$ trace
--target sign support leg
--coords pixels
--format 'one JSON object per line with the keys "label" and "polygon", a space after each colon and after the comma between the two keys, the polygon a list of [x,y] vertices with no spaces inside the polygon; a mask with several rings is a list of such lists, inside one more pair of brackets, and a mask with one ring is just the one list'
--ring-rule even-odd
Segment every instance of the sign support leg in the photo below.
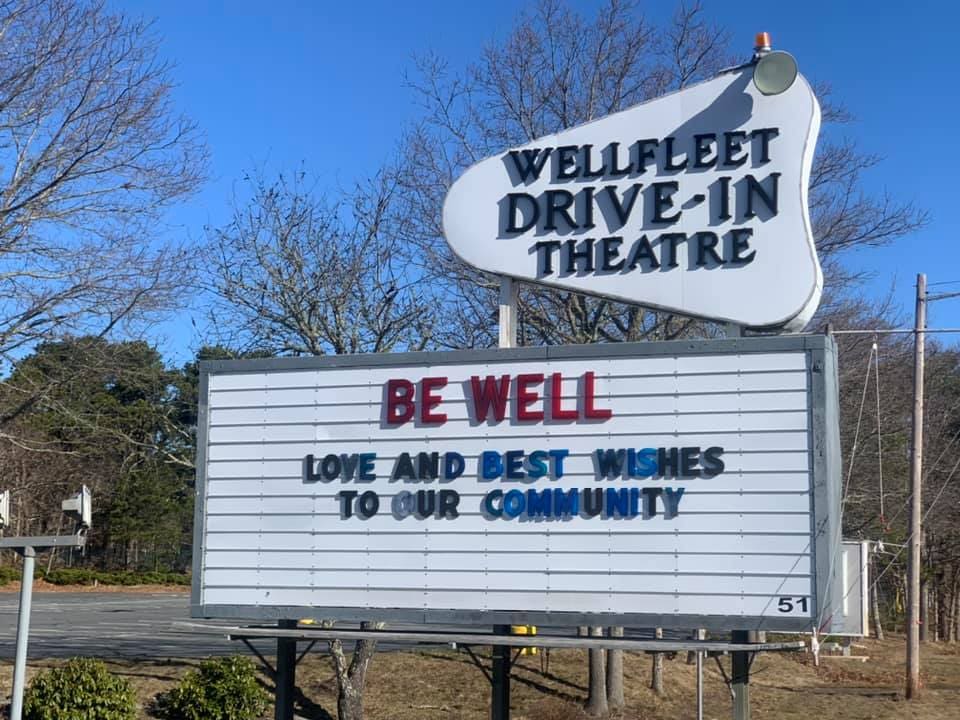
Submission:
{"label": "sign support leg", "polygon": [[[731,686],[733,694],[733,720],[750,720],[749,676],[750,662],[750,653],[745,651],[733,651],[732,656],[732,665]],[[746,631],[733,631],[731,637],[732,643],[745,643],[750,642],[750,633]]]}
{"label": "sign support leg", "polygon": [[[703,697],[704,692],[703,681],[703,665],[704,653],[700,650],[696,650],[696,689],[697,701],[696,716],[697,720],[703,720],[703,712],[704,708]],[[701,641],[705,639],[705,630],[698,629],[695,635],[695,639]]]}
{"label": "sign support leg", "polygon": [[[510,674],[511,656],[510,647],[497,645],[492,647],[491,690],[491,720],[510,720]],[[517,336],[517,320],[518,286],[511,277],[504,276],[500,277],[499,307],[499,348],[511,348],[516,346]],[[495,625],[493,630],[495,634],[510,635],[510,625]]]}
{"label": "sign support leg", "polygon": [[27,546],[21,550],[23,561],[19,608],[11,709],[10,720],[21,720],[25,682],[25,677],[32,599],[33,579],[35,563],[35,548]]}
{"label": "sign support leg", "polygon": [[[294,704],[296,665],[297,660],[296,651],[297,643],[295,639],[283,638],[277,638],[276,676],[275,681],[276,692],[274,720],[294,720]],[[283,629],[296,629],[297,621],[287,620],[280,620],[279,627]]]}
{"label": "sign support leg", "polygon": [[[510,720],[510,681],[511,647],[498,645],[492,647],[491,694],[491,720]],[[510,625],[494,625],[494,633],[500,635],[510,635]]]}
{"label": "sign support leg", "polygon": [[500,278],[499,309],[499,348],[506,348],[516,347],[517,341],[517,316],[518,294],[518,284],[511,278],[505,276]]}

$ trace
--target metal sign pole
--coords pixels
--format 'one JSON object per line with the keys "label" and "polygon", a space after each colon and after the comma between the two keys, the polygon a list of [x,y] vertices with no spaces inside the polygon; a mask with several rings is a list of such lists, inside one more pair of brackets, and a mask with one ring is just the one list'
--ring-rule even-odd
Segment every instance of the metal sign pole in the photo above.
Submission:
{"label": "metal sign pole", "polygon": [[26,665],[32,598],[33,579],[36,553],[33,547],[27,546],[20,550],[23,560],[18,621],[10,720],[21,720],[25,682]]}
{"label": "metal sign pole", "polygon": [[[491,700],[490,711],[491,720],[510,720],[510,681],[511,659],[510,646],[496,645],[492,649],[491,686]],[[511,278],[504,276],[500,278],[499,307],[499,348],[511,348],[516,346],[517,334],[517,316],[518,286]],[[495,635],[510,635],[510,625],[495,625],[493,629]]]}
{"label": "metal sign pole", "polygon": [[[275,720],[293,720],[296,681],[297,643],[296,639],[282,638],[277,638],[277,649],[275,687]],[[282,629],[297,629],[297,620],[280,620],[277,626]]]}
{"label": "metal sign pole", "polygon": [[[731,652],[732,658],[731,686],[733,693],[733,720],[750,720],[749,673],[750,667],[750,653],[742,650]],[[751,642],[750,633],[746,631],[733,631],[731,637],[732,643],[746,643]]]}
{"label": "metal sign pole", "polygon": [[[697,720],[703,720],[703,707],[704,709],[703,696],[704,691],[703,682],[703,665],[704,653],[698,649],[695,654],[696,658],[696,700],[697,712],[696,716]],[[694,635],[696,640],[701,641],[705,640],[705,631],[699,628]]]}

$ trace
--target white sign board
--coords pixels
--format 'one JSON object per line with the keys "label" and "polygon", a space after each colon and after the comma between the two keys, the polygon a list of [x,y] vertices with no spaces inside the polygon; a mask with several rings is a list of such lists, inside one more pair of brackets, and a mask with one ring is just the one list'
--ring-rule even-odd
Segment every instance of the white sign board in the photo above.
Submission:
{"label": "white sign board", "polygon": [[753,327],[801,329],[816,311],[823,283],[808,216],[807,188],[821,116],[817,99],[801,75],[785,93],[765,96],[753,85],[751,64],[680,91],[507,151],[473,165],[450,187],[443,211],[444,234],[453,251],[465,262],[484,271],[685,314]]}
{"label": "white sign board", "polygon": [[669,627],[763,628],[801,631],[813,627],[829,594],[837,515],[837,436],[832,342],[821,336],[396,355],[203,363],[193,612],[204,617],[384,619],[582,624],[584,618]]}

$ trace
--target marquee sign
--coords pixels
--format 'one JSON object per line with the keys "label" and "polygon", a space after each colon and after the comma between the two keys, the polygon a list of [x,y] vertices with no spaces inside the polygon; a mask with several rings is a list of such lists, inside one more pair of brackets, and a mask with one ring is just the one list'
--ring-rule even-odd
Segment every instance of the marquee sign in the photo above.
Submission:
{"label": "marquee sign", "polygon": [[820,120],[819,104],[805,79],[800,76],[785,93],[763,96],[751,81],[753,65],[747,65],[683,90],[509,150],[470,167],[450,188],[443,211],[444,234],[453,251],[468,264],[489,272],[579,292],[590,293],[678,313],[759,328],[802,329],[818,307],[823,282],[808,217],[807,188]]}
{"label": "marquee sign", "polygon": [[839,478],[833,343],[822,337],[773,338],[419,354],[208,362],[201,364],[201,382],[193,613],[199,617],[380,619],[413,622],[517,622],[807,630],[817,623],[835,590]]}

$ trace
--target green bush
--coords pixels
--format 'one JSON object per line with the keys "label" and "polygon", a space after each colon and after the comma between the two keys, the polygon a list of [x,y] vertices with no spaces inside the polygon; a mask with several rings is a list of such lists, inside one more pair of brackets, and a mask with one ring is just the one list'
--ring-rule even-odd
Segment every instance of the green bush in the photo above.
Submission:
{"label": "green bush", "polygon": [[83,568],[61,568],[44,574],[43,579],[48,582],[55,585],[94,585],[92,584],[129,586],[136,585],[175,585],[180,586],[189,585],[191,581],[190,575],[171,572],[152,572],[106,571]]}
{"label": "green bush", "polygon": [[165,720],[256,720],[265,712],[270,698],[257,681],[255,665],[249,659],[241,657],[227,657],[207,660],[201,663],[198,670],[189,672],[175,689],[157,696],[153,712]]}
{"label": "green bush", "polygon": [[46,671],[35,677],[24,694],[24,720],[135,720],[136,708],[133,690],[125,679],[112,676],[102,662],[85,658],[74,658],[62,667]]}

